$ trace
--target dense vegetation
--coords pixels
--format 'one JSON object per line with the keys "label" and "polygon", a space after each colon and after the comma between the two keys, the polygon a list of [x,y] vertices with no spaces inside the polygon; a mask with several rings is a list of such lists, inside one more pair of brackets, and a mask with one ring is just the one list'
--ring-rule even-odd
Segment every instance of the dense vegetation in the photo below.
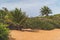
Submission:
{"label": "dense vegetation", "polygon": [[49,16],[49,14],[52,14],[52,11],[49,7],[45,6],[41,8],[40,11],[42,16],[35,17],[29,18],[27,19],[25,25],[24,24],[25,28],[38,29],[49,30],[57,28],[60,28],[60,14],[53,15]]}
{"label": "dense vegetation", "polygon": [[[3,7],[3,9],[0,9],[0,40],[8,40],[8,35],[9,37],[8,33],[9,34],[8,30],[9,31],[7,28],[11,29],[15,30],[13,29],[18,30],[22,30],[22,28],[26,29],[30,28],[28,29],[38,29],[49,30],[57,28],[60,28],[60,14],[52,15],[48,15],[52,13],[51,9],[46,6],[45,6],[41,8],[40,11],[40,12],[42,16],[34,17],[30,17],[26,16],[26,13],[21,10],[21,7],[20,9],[16,8],[13,10],[8,10],[8,9]],[[9,26],[6,26],[7,25]]]}
{"label": "dense vegetation", "polygon": [[40,17],[36,17],[27,19],[26,27],[28,28],[37,29],[49,30],[57,28],[60,28],[60,14],[58,15],[48,16]]}
{"label": "dense vegetation", "polygon": [[46,6],[45,6],[41,8],[40,11],[42,16],[34,17],[30,17],[26,16],[26,13],[21,10],[21,7],[20,9],[16,8],[14,9],[16,10],[7,10],[9,9],[2,7],[4,8],[0,10],[0,19],[1,17],[0,22],[2,22],[4,24],[10,25],[8,27],[8,28],[13,29],[22,30],[22,28],[26,28],[37,29],[50,30],[56,28],[60,28],[60,17],[59,19],[60,15],[60,14],[50,16],[48,15],[52,13],[51,9]]}
{"label": "dense vegetation", "polygon": [[6,25],[3,25],[1,22],[0,25],[0,40],[8,40],[9,39],[8,34],[9,36],[9,31],[6,27]]}

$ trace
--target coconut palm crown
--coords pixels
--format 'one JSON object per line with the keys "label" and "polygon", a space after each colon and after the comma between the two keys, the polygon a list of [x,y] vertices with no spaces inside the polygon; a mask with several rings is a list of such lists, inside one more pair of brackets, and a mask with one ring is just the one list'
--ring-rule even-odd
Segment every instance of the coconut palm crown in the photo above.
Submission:
{"label": "coconut palm crown", "polygon": [[45,6],[40,9],[41,15],[42,15],[45,16],[43,15],[50,16],[48,15],[52,13],[52,12],[50,8],[46,6]]}

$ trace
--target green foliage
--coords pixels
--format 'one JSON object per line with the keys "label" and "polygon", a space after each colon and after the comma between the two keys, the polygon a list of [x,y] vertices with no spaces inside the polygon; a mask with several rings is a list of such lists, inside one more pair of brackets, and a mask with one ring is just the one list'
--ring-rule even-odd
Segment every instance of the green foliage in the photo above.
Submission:
{"label": "green foliage", "polygon": [[9,32],[9,30],[5,27],[7,26],[1,23],[0,24],[0,40],[8,40]]}
{"label": "green foliage", "polygon": [[0,10],[0,22],[3,22],[4,23],[5,18],[6,14],[4,10]]}
{"label": "green foliage", "polygon": [[42,25],[40,27],[42,28],[40,29],[46,30],[50,30],[55,28],[55,26],[49,22],[47,21],[42,21],[40,25]]}
{"label": "green foliage", "polygon": [[48,16],[47,18],[47,16],[44,18],[51,19],[53,26],[54,24],[56,28],[60,28],[60,14],[56,14],[58,15]]}
{"label": "green foliage", "polygon": [[[14,28],[12,29],[16,28],[18,29],[21,28],[21,26],[23,26],[27,18],[26,14],[24,13],[26,12],[22,12],[21,7],[20,9],[16,8],[15,9],[15,10],[8,11],[8,14],[6,16],[6,20],[7,18],[6,23],[7,21],[10,25],[8,26]],[[18,28],[16,27],[20,27]],[[11,26],[11,24],[12,24],[12,25]]]}
{"label": "green foliage", "polygon": [[[38,29],[41,29],[48,30],[56,28],[60,28],[60,14],[50,16],[48,15],[52,13],[51,8],[50,10],[47,6],[43,6],[45,7],[42,7],[40,11],[43,16],[39,17],[34,17],[30,18],[26,16],[26,13],[21,10],[21,7],[20,9],[16,8],[14,10],[10,10],[10,11],[6,8],[3,7],[3,10],[0,10],[0,22],[4,23],[4,24],[8,23],[9,25],[9,27],[15,28],[19,27],[20,29],[22,25],[24,28]],[[47,16],[44,16],[45,15]]]}
{"label": "green foliage", "polygon": [[34,29],[38,29],[49,30],[56,28],[55,27],[54,23],[49,19],[49,20],[45,18],[39,18],[41,17],[37,18],[31,18],[27,20],[27,24],[24,25],[28,28]]}
{"label": "green foliage", "polygon": [[52,13],[51,9],[50,9],[46,6],[45,6],[40,9],[41,15],[44,15],[49,16],[47,15]]}
{"label": "green foliage", "polygon": [[25,13],[21,11],[21,8],[20,10],[16,8],[16,9],[12,11],[8,14],[8,18],[11,22],[15,24],[19,24],[19,25],[25,21],[26,20],[26,16]]}

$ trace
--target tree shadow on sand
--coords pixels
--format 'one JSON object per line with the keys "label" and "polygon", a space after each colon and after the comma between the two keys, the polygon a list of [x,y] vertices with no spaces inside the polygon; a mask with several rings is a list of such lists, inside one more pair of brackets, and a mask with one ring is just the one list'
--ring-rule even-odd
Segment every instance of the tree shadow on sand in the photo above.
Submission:
{"label": "tree shadow on sand", "polygon": [[[23,29],[20,31],[25,32],[39,32],[39,30],[43,30],[44,29]],[[50,29],[52,30],[45,30],[46,31],[50,31],[55,29]]]}
{"label": "tree shadow on sand", "polygon": [[23,29],[22,32],[38,32],[40,30],[34,29]]}

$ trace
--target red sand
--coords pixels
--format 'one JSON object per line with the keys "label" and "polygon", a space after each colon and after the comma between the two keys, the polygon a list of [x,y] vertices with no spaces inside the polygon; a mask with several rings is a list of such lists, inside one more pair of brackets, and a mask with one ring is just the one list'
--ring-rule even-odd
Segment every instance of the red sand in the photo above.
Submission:
{"label": "red sand", "polygon": [[15,30],[11,30],[10,34],[12,35],[10,36],[16,40],[60,40],[60,29],[56,29],[54,30],[48,31],[44,30],[40,30],[37,32],[33,32],[23,31],[25,32]]}

